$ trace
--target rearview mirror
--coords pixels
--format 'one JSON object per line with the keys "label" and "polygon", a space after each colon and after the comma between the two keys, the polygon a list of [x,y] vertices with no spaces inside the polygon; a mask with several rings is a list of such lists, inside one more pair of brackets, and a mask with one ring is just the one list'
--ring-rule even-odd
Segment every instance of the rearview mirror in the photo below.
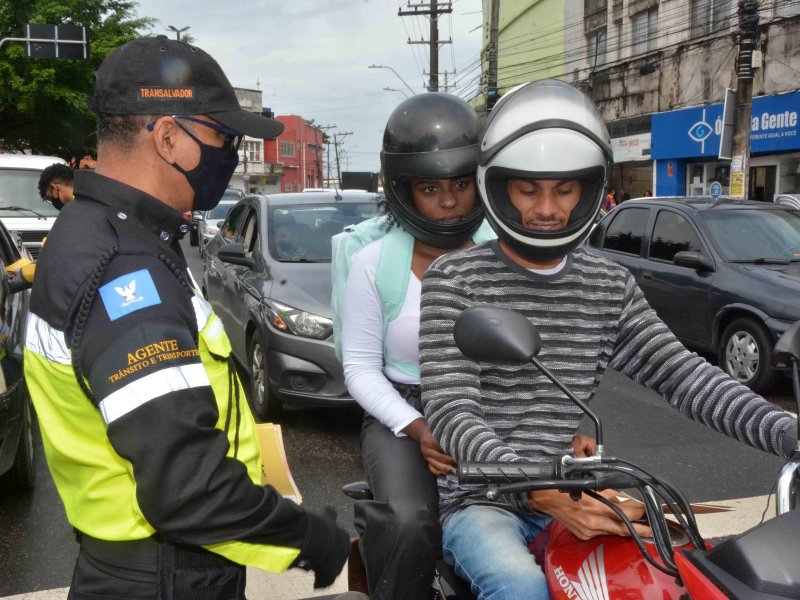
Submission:
{"label": "rearview mirror", "polygon": [[540,337],[535,327],[525,316],[513,311],[487,307],[470,307],[463,311],[456,320],[454,328],[454,336],[456,344],[463,354],[476,361],[495,362],[518,362],[522,363],[530,361],[540,350]]}
{"label": "rearview mirror", "polygon": [[675,265],[689,268],[704,272],[715,272],[715,264],[708,256],[696,251],[680,251],[675,254],[673,258],[673,262]]}
{"label": "rearview mirror", "polygon": [[242,243],[229,243],[219,248],[215,255],[222,261],[226,263],[244,266],[254,270],[256,265],[254,258],[246,255]]}

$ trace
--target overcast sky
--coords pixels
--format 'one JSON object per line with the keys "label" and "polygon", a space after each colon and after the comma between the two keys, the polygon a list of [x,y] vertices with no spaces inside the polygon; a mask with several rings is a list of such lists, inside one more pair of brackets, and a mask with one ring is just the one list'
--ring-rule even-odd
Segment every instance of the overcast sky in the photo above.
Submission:
{"label": "overcast sky", "polygon": [[[138,0],[138,14],[159,20],[151,33],[175,35],[166,26],[188,27],[196,45],[210,53],[220,64],[234,86],[263,90],[263,104],[273,109],[276,115],[299,115],[320,125],[335,125],[336,129],[327,132],[353,132],[342,139],[350,162],[341,166],[352,171],[378,171],[380,144],[385,123],[393,108],[403,100],[403,92],[382,90],[387,87],[410,93],[400,78],[389,69],[369,69],[371,64],[391,66],[415,93],[426,90],[429,55],[427,45],[408,45],[407,40],[429,40],[429,22],[425,16],[399,17],[397,9],[409,10],[407,1],[391,0],[183,0]],[[442,45],[439,55],[439,71],[457,72],[456,77],[448,76],[450,83],[457,82],[458,88],[449,90],[466,99],[476,95],[480,70],[478,63],[481,41],[481,0],[453,0],[453,13],[439,17],[440,40],[452,39],[453,43]],[[428,0],[412,0],[411,5],[429,4]],[[440,74],[440,90],[445,81]]]}

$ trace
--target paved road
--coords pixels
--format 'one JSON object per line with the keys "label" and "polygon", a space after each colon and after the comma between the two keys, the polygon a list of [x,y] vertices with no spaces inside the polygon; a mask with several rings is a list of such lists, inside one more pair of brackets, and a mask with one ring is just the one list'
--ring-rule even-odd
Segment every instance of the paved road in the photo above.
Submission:
{"label": "paved road", "polygon": [[[658,396],[614,372],[609,371],[592,405],[603,419],[608,451],[636,462],[663,476],[685,491],[692,501],[717,501],[757,497],[740,503],[738,513],[744,520],[734,520],[730,514],[709,520],[706,536],[713,537],[741,530],[758,521],[764,506],[763,496],[770,490],[781,461],[739,444],[687,419],[668,407]],[[0,597],[19,595],[23,598],[64,598],[77,549],[41,453],[41,445],[38,441],[37,488],[30,494],[12,497],[0,497]],[[356,408],[348,410],[287,411],[281,421],[289,461],[306,506],[315,509],[330,503],[337,507],[342,522],[352,531],[352,510],[348,500],[338,492],[342,483],[363,477],[357,448],[361,414]],[[281,582],[284,592],[269,597],[287,599],[310,595],[309,582],[303,581],[293,587]],[[185,250],[194,273],[200,268],[197,250],[186,245]],[[41,591],[58,589],[48,595]],[[290,578],[282,576],[278,581],[285,582]]]}

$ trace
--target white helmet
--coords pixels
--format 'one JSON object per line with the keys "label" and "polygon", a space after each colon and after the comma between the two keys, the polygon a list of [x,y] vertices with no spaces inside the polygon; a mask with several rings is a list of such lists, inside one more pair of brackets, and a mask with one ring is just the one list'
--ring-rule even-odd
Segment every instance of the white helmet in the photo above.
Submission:
{"label": "white helmet", "polygon": [[[552,260],[563,256],[576,247],[586,238],[600,209],[613,160],[609,134],[601,115],[590,99],[570,85],[558,80],[539,80],[515,89],[501,98],[490,114],[482,134],[477,174],[479,190],[485,207],[485,216],[501,239],[517,253],[531,260]],[[512,205],[507,190],[508,179],[576,179],[582,183],[581,198],[572,213],[566,227],[557,231],[537,231],[524,228],[519,210]]]}

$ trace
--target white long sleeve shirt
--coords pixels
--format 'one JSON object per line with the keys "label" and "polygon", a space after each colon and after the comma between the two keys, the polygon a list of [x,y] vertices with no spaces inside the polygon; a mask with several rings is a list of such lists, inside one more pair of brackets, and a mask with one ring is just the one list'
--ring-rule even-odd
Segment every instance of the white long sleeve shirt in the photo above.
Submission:
{"label": "white long sleeve shirt", "polygon": [[[342,323],[342,351],[345,381],[350,394],[366,411],[400,437],[404,427],[423,415],[407,403],[393,387],[392,382],[418,385],[420,380],[384,363],[384,338],[382,305],[375,284],[375,277],[383,239],[378,239],[354,254],[345,289]],[[396,319],[389,323],[386,333],[386,347],[391,349],[391,356],[400,361],[419,364],[419,349],[418,351],[421,284],[418,278],[410,271],[408,286],[402,309]]]}

